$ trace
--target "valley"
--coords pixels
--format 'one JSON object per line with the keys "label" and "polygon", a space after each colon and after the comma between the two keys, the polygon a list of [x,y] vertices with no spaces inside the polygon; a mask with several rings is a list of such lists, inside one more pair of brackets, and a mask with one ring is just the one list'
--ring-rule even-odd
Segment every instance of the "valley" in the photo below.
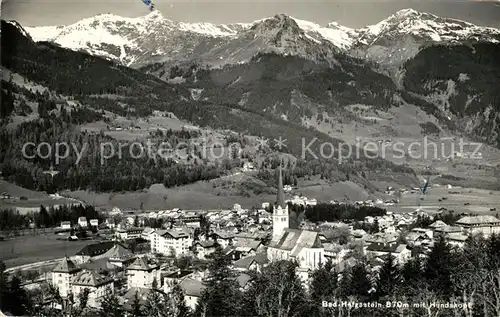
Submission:
{"label": "valley", "polygon": [[[0,310],[19,315],[91,317],[99,315],[116,316],[317,316],[496,316],[500,309],[498,293],[500,175],[500,30],[410,9],[392,12],[379,22],[356,29],[333,22],[322,25],[280,13],[249,23],[220,24],[172,21],[146,0],[150,13],[132,19],[109,13],[92,16],[68,25],[25,26],[16,21],[1,21],[0,198]],[[368,301],[414,301],[431,307],[407,307],[352,310],[324,305],[337,299],[364,304]],[[469,311],[439,310],[437,299],[463,305],[474,302]]]}

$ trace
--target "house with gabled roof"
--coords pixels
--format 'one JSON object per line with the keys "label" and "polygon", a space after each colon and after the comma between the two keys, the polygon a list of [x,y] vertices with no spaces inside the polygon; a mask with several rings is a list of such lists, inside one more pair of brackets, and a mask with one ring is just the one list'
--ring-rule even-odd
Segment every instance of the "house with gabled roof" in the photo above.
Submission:
{"label": "house with gabled roof", "polygon": [[206,257],[214,252],[215,252],[216,246],[217,245],[216,241],[212,240],[205,240],[203,241],[196,241],[193,245],[193,251],[197,257],[199,259],[204,260],[208,258]]}
{"label": "house with gabled roof", "polygon": [[429,229],[430,228],[434,229],[449,226],[441,220],[438,220],[429,225]]}
{"label": "house with gabled roof", "polygon": [[98,243],[90,244],[84,247],[79,251],[76,253],[76,257],[78,260],[78,262],[82,263],[86,262],[92,258],[103,254],[112,248],[115,244],[116,243],[112,241],[108,241],[106,242],[102,242]]}
{"label": "house with gabled roof", "polygon": [[234,239],[234,233],[230,231],[217,231],[212,234],[212,237],[220,244],[222,248],[225,248],[232,244]]}
{"label": "house with gabled roof", "polygon": [[233,242],[233,247],[236,251],[245,256],[248,255],[253,255],[260,251],[261,251],[265,248],[261,240],[259,240],[251,238],[240,237],[236,237]]}
{"label": "house with gabled roof", "polygon": [[406,244],[402,244],[395,242],[390,243],[372,243],[366,247],[365,251],[368,256],[375,257],[382,257],[386,256],[390,254],[395,258],[396,263],[401,265],[407,262],[411,257],[411,251]]}
{"label": "house with gabled roof", "polygon": [[247,256],[240,259],[234,262],[233,265],[234,269],[244,272],[244,271],[248,271],[253,270],[251,271],[261,272],[261,271],[269,262],[266,253],[258,253],[258,254]]}
{"label": "house with gabled roof", "polygon": [[191,247],[193,243],[193,236],[191,232],[184,228],[182,229],[160,230],[156,230],[151,236],[150,245],[151,243],[151,251],[155,253],[160,253],[166,255],[171,255],[173,252],[176,256],[184,254],[189,253]]}
{"label": "house with gabled roof", "polygon": [[119,243],[115,243],[109,250],[102,254],[93,258],[96,259],[102,259],[107,258],[110,263],[119,267],[123,267],[129,264],[135,260],[135,256],[130,250]]}
{"label": "house with gabled roof", "polygon": [[464,228],[459,226],[450,226],[449,225],[442,227],[438,227],[434,229],[434,232],[433,237],[435,240],[440,239],[438,238],[447,234],[454,233],[462,233],[464,230]]}
{"label": "house with gabled roof", "polygon": [[71,287],[74,298],[78,298],[78,295],[84,291],[85,289],[89,289],[88,304],[91,307],[100,307],[100,303],[102,298],[109,292],[113,293],[114,291],[113,278],[108,276],[102,275],[91,270],[82,270],[77,274],[72,282]]}
{"label": "house with gabled roof", "polygon": [[180,288],[183,290],[186,304],[190,309],[194,311],[199,298],[200,298],[202,293],[206,287],[201,280],[188,277],[189,278],[182,279],[179,284]]}
{"label": "house with gabled roof", "polygon": [[71,284],[76,275],[81,271],[81,268],[78,266],[71,260],[67,256],[60,261],[52,271],[52,282],[55,287],[59,289],[59,293],[63,299],[66,298],[71,291]]}
{"label": "house with gabled roof", "polygon": [[461,233],[449,233],[444,235],[444,237],[449,244],[453,246],[456,246],[460,248],[464,247],[464,246],[466,242],[469,237],[467,234],[463,233],[459,232]]}
{"label": "house with gabled roof", "polygon": [[127,267],[127,284],[128,288],[152,288],[153,282],[155,278],[159,286],[161,282],[160,279],[160,265],[155,261],[145,256],[136,258],[132,264]]}

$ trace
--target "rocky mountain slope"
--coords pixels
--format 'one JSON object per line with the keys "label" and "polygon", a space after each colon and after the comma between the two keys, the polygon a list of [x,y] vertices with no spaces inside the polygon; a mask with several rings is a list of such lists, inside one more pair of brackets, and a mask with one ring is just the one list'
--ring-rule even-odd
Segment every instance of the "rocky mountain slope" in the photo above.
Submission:
{"label": "rocky mountain slope", "polygon": [[[344,107],[360,104],[386,109],[406,104],[416,105],[440,121],[444,128],[475,135],[479,139],[497,146],[497,111],[494,83],[499,81],[494,65],[486,58],[477,58],[471,53],[464,53],[467,47],[473,47],[480,52],[494,52],[499,45],[500,31],[492,28],[479,27],[469,23],[407,9],[398,12],[377,24],[358,30],[349,29],[334,23],[322,27],[313,23],[281,15],[247,24],[215,25],[204,23],[192,24],[178,23],[165,19],[157,10],[144,17],[130,19],[107,15],[97,16],[66,27],[28,28],[28,32],[36,39],[48,39],[63,46],[79,49],[125,63],[152,74],[189,93],[188,99],[211,103],[234,104],[249,110],[263,112],[296,124],[310,125],[313,117],[339,115]],[[452,64],[441,58],[437,52],[446,52],[446,56],[457,59]],[[435,72],[446,65],[453,65],[453,71]],[[449,86],[451,82],[456,83],[452,90]],[[212,66],[208,68],[200,66],[205,64]]]}
{"label": "rocky mountain slope", "polygon": [[493,145],[500,148],[500,92],[498,88],[500,81],[500,44],[492,43],[478,43],[474,44],[438,45],[426,47],[412,59],[408,60],[403,66],[404,74],[404,85],[407,98],[425,109],[434,109],[434,113],[439,113],[445,116],[447,120],[456,124],[457,128]]}
{"label": "rocky mountain slope", "polygon": [[469,23],[406,9],[398,12],[377,24],[356,30],[332,22],[325,26],[279,14],[273,17],[249,23],[218,25],[207,23],[182,23],[168,20],[157,10],[145,16],[136,18],[125,18],[109,14],[105,14],[82,20],[72,25],[62,26],[30,27],[26,29],[36,41],[50,41],[74,50],[81,50],[113,60],[129,66],[137,67],[156,62],[180,63],[187,61],[216,66],[247,62],[257,53],[273,52],[298,56],[313,60],[334,63],[333,56],[335,52],[342,51],[387,65],[399,65],[416,54],[424,44],[431,42],[436,43],[455,43],[475,41],[486,41],[496,43],[500,42],[500,31],[491,28],[479,27]]}
{"label": "rocky mountain slope", "polygon": [[359,30],[355,43],[351,46],[350,51],[353,55],[375,61],[385,66],[399,66],[407,60],[415,56],[426,44],[452,44],[481,42],[500,43],[500,30],[492,28],[480,27],[467,22],[448,18],[444,18],[431,14],[419,12],[411,9],[405,9],[397,12],[386,19],[374,25]]}
{"label": "rocky mountain slope", "polygon": [[25,28],[36,41],[49,41],[74,50],[81,50],[116,61],[129,66],[134,66],[161,61],[165,62],[172,61],[181,62],[185,60],[218,65],[222,64],[246,62],[258,52],[272,52],[287,53],[319,60],[328,60],[336,47],[348,47],[353,30],[333,24],[324,28],[306,21],[295,20],[285,15],[281,15],[247,24],[215,25],[208,23],[181,23],[168,20],[158,11],[154,11],[146,16],[137,18],[124,18],[109,14],[105,14],[82,20],[70,26],[52,26]]}
{"label": "rocky mountain slope", "polygon": [[[25,80],[47,89],[57,96],[65,96],[73,103],[89,109],[100,119],[99,114],[114,113],[121,115],[131,115],[147,118],[156,110],[163,112],[172,112],[179,118],[202,127],[211,127],[230,130],[273,140],[279,136],[287,137],[286,147],[280,150],[296,156],[306,165],[299,170],[316,175],[321,172],[327,178],[343,179],[354,170],[355,164],[358,168],[352,180],[368,186],[370,182],[359,172],[364,169],[375,176],[379,173],[391,179],[408,174],[407,180],[412,180],[414,176],[410,169],[392,164],[382,159],[369,159],[362,153],[355,159],[349,158],[341,164],[335,161],[307,156],[302,159],[302,140],[318,140],[310,149],[316,154],[323,141],[337,145],[342,142],[314,129],[308,129],[299,123],[284,120],[259,108],[235,104],[230,99],[225,102],[217,102],[211,98],[204,100],[194,97],[192,86],[166,83],[158,78],[95,56],[62,48],[47,42],[36,43],[24,35],[19,26],[2,21],[2,66]],[[92,155],[74,171],[68,172],[73,165],[69,164],[65,173],[79,173],[87,181],[113,187],[113,171],[118,168],[123,178],[119,183],[128,185],[123,174],[128,164],[151,181],[164,182],[166,175],[191,175],[186,178],[180,177],[177,181],[193,179],[198,180],[214,177],[213,171],[199,165],[186,171],[170,161],[157,165],[154,160],[138,161],[119,161],[101,170],[96,162],[97,156]],[[20,99],[31,98],[30,102],[42,102],[46,112],[45,121],[27,123],[14,132],[23,138],[33,138],[50,142],[77,133],[72,138],[82,141],[91,138],[94,149],[103,136],[91,135],[75,130],[62,117],[66,118],[57,101],[47,97],[43,92],[36,93],[18,89],[19,86],[9,89],[10,80],[6,79],[2,88],[7,95],[14,97],[14,109],[18,111]],[[17,142],[2,126],[0,136],[4,147],[12,146],[13,150],[6,151],[2,162],[8,165],[7,171],[9,175],[22,174],[24,179],[32,168],[48,167],[49,162],[32,162],[18,156],[15,161],[11,156],[22,152],[15,149],[23,145],[20,138]],[[104,137],[105,141],[116,142],[108,137]],[[94,119],[87,115],[87,122]],[[56,116],[52,110],[62,114]],[[336,152],[334,158],[342,152]]]}

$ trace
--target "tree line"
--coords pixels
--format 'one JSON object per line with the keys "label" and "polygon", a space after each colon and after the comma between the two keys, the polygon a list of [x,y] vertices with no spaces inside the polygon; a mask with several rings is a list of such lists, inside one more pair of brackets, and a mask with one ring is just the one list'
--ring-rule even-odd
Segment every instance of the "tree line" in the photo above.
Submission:
{"label": "tree line", "polygon": [[340,222],[363,221],[367,216],[376,217],[386,215],[386,210],[378,207],[370,206],[358,206],[343,204],[335,204],[321,203],[313,206],[290,205],[290,210],[299,213],[304,213],[306,219],[314,223],[323,222]]}
{"label": "tree line", "polygon": [[31,212],[24,214],[18,212],[11,209],[4,209],[0,210],[0,230],[16,230],[29,228],[32,223],[38,228],[47,228],[58,227],[64,221],[70,221],[72,225],[76,225],[79,217],[86,217],[87,220],[94,219],[98,219],[100,223],[104,218],[102,214],[97,211],[93,206],[88,205],[84,206],[80,204],[78,205],[65,205],[56,207],[52,206],[48,208],[42,205],[38,212]]}

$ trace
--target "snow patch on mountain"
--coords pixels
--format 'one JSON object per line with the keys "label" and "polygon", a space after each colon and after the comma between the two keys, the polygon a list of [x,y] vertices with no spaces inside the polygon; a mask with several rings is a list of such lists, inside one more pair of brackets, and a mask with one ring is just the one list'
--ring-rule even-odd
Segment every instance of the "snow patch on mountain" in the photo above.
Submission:
{"label": "snow patch on mountain", "polygon": [[325,26],[281,14],[249,23],[240,23],[220,25],[205,22],[197,23],[175,22],[164,17],[162,13],[156,10],[145,16],[137,17],[123,17],[111,14],[103,14],[82,20],[67,26],[53,26],[31,27],[24,28],[35,41],[49,41],[74,50],[81,50],[113,60],[129,66],[138,67],[145,64],[195,60],[213,66],[248,62],[257,52],[275,52],[285,55],[294,55],[315,60],[319,59],[332,58],[336,51],[341,50],[362,58],[367,58],[382,63],[392,63],[399,64],[418,53],[422,44],[428,42],[455,42],[467,40],[484,40],[494,42],[500,42],[500,31],[496,29],[479,27],[469,23],[406,9],[397,12],[381,22],[358,30],[349,28],[333,22]]}

